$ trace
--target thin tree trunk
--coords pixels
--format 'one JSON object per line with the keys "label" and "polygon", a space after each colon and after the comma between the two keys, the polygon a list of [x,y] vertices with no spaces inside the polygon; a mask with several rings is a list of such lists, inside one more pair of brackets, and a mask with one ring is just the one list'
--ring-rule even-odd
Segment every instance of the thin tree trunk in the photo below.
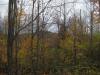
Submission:
{"label": "thin tree trunk", "polygon": [[37,37],[37,45],[36,49],[37,47],[36,51],[37,49],[36,53],[37,57],[36,64],[37,62],[36,68],[36,72],[37,70],[36,75],[38,75],[39,69],[39,65],[40,55],[39,57],[40,51],[40,47],[39,49],[40,45],[40,37],[39,30],[40,32],[39,24],[40,20],[39,22],[39,12],[40,8],[39,4],[40,4],[39,0],[38,0],[37,4],[38,6],[37,11],[38,9],[37,13],[38,12],[37,25],[37,31],[36,29]]}
{"label": "thin tree trunk", "polygon": [[32,62],[31,60],[32,64],[32,75],[36,75],[36,70],[34,68],[34,61],[35,63],[34,59],[33,46],[34,34],[34,30],[33,32],[34,28],[34,22],[33,24],[34,15],[34,8],[35,0],[33,0],[33,1],[32,14],[32,22],[31,29],[32,27],[31,32],[31,58]]}

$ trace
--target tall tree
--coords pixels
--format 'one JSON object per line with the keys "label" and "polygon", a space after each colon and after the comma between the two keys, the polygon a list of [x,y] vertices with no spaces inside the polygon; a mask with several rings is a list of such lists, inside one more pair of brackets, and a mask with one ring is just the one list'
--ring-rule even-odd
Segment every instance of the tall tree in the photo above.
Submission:
{"label": "tall tree", "polygon": [[14,36],[14,27],[16,20],[16,0],[9,0],[9,6],[8,11],[9,9],[8,16],[8,31],[7,44],[7,55],[8,65],[8,69],[7,72],[8,70],[8,75],[13,75],[13,50]]}

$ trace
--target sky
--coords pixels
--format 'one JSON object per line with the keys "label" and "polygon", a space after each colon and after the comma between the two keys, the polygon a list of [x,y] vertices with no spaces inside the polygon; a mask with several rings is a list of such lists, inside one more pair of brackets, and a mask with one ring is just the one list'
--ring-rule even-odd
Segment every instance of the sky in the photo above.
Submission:
{"label": "sky", "polygon": [[[79,14],[81,8],[82,9],[82,15],[84,15],[84,14],[87,15],[84,13],[84,11],[86,12],[88,10],[86,8],[85,2],[84,2],[85,0],[77,0],[77,3],[76,4],[74,4],[74,8],[72,8],[73,7],[73,4],[72,3],[68,3],[68,2],[72,2],[76,0],[65,0],[66,3],[66,14],[72,8],[72,12],[75,7],[75,13]],[[8,12],[7,12],[7,9],[8,9],[8,2],[9,0],[0,0],[0,14],[3,19],[4,16],[7,16]],[[56,5],[60,5],[63,4],[64,1],[63,0],[52,0],[52,2],[50,3],[51,6],[56,6]],[[50,9],[45,12],[49,12],[49,15],[47,14],[47,16],[45,14],[46,18],[48,17],[51,17],[51,20],[49,22],[51,22],[51,20],[52,20],[53,16],[51,17],[51,15],[56,13],[54,8],[53,9]],[[30,7],[25,8],[27,12],[31,13],[31,8]],[[55,32],[57,31],[57,29],[53,29],[57,27],[53,27],[52,25],[51,28],[49,30],[52,31],[53,30]],[[66,18],[67,16],[72,16],[72,14],[73,12],[68,15],[66,15]],[[26,4],[29,3],[27,2],[28,0],[25,0]],[[58,8],[55,9],[60,10]],[[48,0],[45,0],[45,1],[48,1]],[[61,8],[63,8],[63,6]],[[63,10],[62,11],[63,12]],[[68,4],[67,4],[68,3]],[[30,4],[29,4],[30,5]],[[55,26],[55,25],[54,25]]]}
{"label": "sky", "polygon": [[5,16],[3,15],[7,14],[7,10],[8,6],[7,3],[8,5],[8,0],[0,0],[0,15]]}
{"label": "sky", "polygon": [[[5,14],[6,16],[7,14],[7,10],[8,6],[7,3],[8,5],[8,0],[0,0],[0,14],[3,18]],[[75,7],[77,11],[78,10],[82,8],[83,10],[84,6],[84,0],[76,0],[80,3],[77,3]],[[58,4],[59,5],[60,4],[62,0],[53,0],[52,5],[57,5]],[[66,4],[68,2],[71,2],[71,0],[66,0]],[[71,7],[70,5],[69,7]],[[68,9],[68,6],[67,7]]]}

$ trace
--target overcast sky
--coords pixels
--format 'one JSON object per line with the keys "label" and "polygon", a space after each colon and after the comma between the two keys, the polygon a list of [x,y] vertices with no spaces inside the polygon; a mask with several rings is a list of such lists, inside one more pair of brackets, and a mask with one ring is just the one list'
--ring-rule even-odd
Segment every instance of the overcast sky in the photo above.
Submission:
{"label": "overcast sky", "polygon": [[[74,7],[75,8],[75,13],[79,14],[81,8],[82,9],[82,15],[84,15],[84,13],[83,13],[84,10],[86,12],[87,11],[85,6],[85,2],[84,2],[85,0],[77,0],[77,3],[76,4],[74,4],[75,6]],[[8,14],[7,9],[8,8],[8,2],[9,0],[0,0],[0,14],[3,17]],[[52,0],[52,2],[50,3],[51,6],[61,5],[61,2],[63,4],[63,0]],[[68,10],[70,10],[72,8],[73,4],[70,4],[70,3],[66,4],[66,14]],[[50,16],[51,17],[51,15],[50,14],[54,14],[54,12],[51,9],[46,11],[49,12],[49,15],[47,15],[49,17]],[[26,11],[31,13],[31,8],[30,7],[28,7],[27,8],[25,7]],[[72,2],[76,0],[66,0],[66,3],[68,2]],[[54,30],[54,27],[51,27],[50,30],[57,31],[57,29]],[[25,0],[26,3],[30,2],[28,0]],[[69,14],[69,16],[71,15],[72,16],[72,14]],[[45,0],[45,1],[48,1],[48,0]],[[29,3],[28,5],[30,5]],[[63,7],[62,7],[63,8]],[[57,9],[57,8],[56,8]],[[55,9],[54,10],[55,10]],[[73,9],[72,9],[73,10]],[[46,16],[46,15],[45,16]],[[68,16],[68,15],[67,15]]]}
{"label": "overcast sky", "polygon": [[[7,3],[8,5],[8,0],[0,0],[0,16],[1,14],[3,18],[4,15],[7,15],[7,10],[8,6]],[[84,1],[86,0],[76,0],[80,3],[77,3],[75,7],[77,10],[85,8],[84,7]],[[62,0],[52,0],[54,1],[53,4],[55,5],[61,3]],[[73,1],[71,0],[66,0],[66,4],[68,1]],[[67,7],[68,9],[68,6]],[[70,7],[71,7],[71,6],[70,5]]]}
{"label": "overcast sky", "polygon": [[6,13],[7,15],[7,10],[8,6],[7,3],[8,5],[8,0],[0,0],[0,13],[3,17]]}

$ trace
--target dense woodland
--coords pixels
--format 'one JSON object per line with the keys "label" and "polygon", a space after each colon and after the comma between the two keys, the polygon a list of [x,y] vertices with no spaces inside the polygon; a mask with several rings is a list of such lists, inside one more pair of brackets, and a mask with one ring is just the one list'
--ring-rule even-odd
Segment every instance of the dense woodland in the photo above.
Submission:
{"label": "dense woodland", "polygon": [[[76,2],[76,5],[78,0],[74,0],[70,3],[70,0],[60,0],[60,2],[57,6],[54,2],[52,2],[56,0],[9,0],[8,7],[8,11],[3,18],[0,17],[2,19],[2,23],[0,23],[0,75],[100,75],[100,23],[100,0],[85,0],[84,7],[79,10],[76,10],[75,4]],[[72,6],[67,5],[71,3]],[[85,9],[85,11],[82,10]]]}

